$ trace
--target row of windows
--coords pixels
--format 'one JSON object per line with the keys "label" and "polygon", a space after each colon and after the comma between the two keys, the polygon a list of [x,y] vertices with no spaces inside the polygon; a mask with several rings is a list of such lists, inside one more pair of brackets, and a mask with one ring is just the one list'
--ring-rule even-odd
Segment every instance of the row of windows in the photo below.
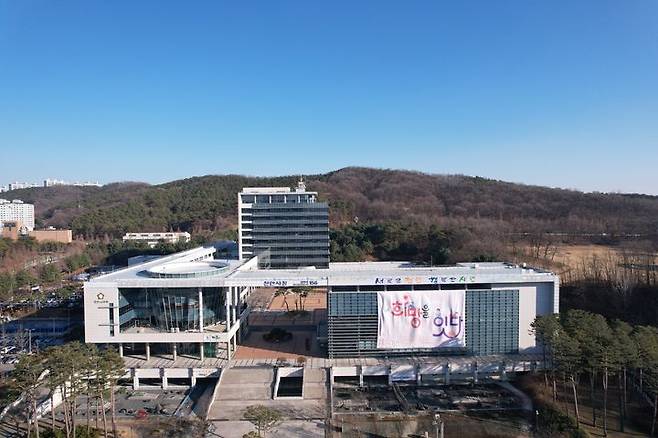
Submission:
{"label": "row of windows", "polygon": [[290,232],[284,231],[274,234],[262,231],[263,230],[255,230],[253,231],[243,231],[243,238],[247,238],[246,234],[251,236],[250,237],[256,238],[260,240],[263,239],[274,239],[279,240],[286,237],[297,238],[301,238],[322,237],[324,240],[329,238],[328,232],[323,230],[317,231],[310,231]]}
{"label": "row of windows", "polygon": [[280,254],[288,252],[294,254],[302,253],[307,254],[329,254],[329,248],[320,246],[302,247],[300,248],[292,246],[274,247],[274,248],[266,246],[255,246],[253,250],[256,251],[263,250],[261,251],[269,250],[271,254]]}
{"label": "row of windows", "polygon": [[286,207],[264,207],[244,208],[240,209],[242,214],[255,215],[273,215],[289,213],[312,214],[328,214],[328,207],[324,204],[307,204],[290,208]]}
{"label": "row of windows", "polygon": [[312,215],[308,214],[306,215],[270,215],[256,216],[242,215],[241,219],[242,221],[263,222],[269,221],[292,220],[303,220],[328,221],[328,215],[316,214]]}
{"label": "row of windows", "polygon": [[300,239],[294,239],[292,235],[290,238],[284,240],[282,239],[262,239],[260,238],[256,239],[250,238],[241,240],[243,244],[252,244],[256,243],[260,245],[264,245],[271,244],[273,245],[282,244],[293,241],[298,244],[306,244],[311,245],[318,244],[327,245],[330,241],[327,239],[308,238]]}
{"label": "row of windows", "polygon": [[[318,256],[322,255],[320,254],[312,254],[314,255],[306,254],[288,254],[284,255],[272,254],[270,257],[271,260],[277,260],[300,259],[324,259],[324,257],[313,257],[313,255]],[[327,252],[326,256],[327,260],[329,255]]]}
{"label": "row of windows", "polygon": [[302,195],[291,194],[289,195],[242,195],[242,202],[250,204],[255,203],[300,203],[315,202],[315,196],[306,194]]}
{"label": "row of windows", "polygon": [[316,229],[326,230],[328,233],[328,225],[325,223],[321,223],[313,224],[301,222],[299,223],[286,223],[278,224],[274,223],[258,224],[245,224],[245,228],[249,225],[256,231],[265,232],[270,229],[276,229],[272,231],[277,231],[280,229],[297,229],[301,231]]}

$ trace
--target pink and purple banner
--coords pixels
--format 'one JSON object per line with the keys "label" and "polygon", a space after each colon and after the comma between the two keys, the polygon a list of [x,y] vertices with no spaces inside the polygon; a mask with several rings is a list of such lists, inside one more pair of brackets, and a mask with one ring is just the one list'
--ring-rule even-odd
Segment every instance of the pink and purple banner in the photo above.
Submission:
{"label": "pink and purple banner", "polygon": [[378,333],[377,348],[382,349],[428,348],[465,347],[465,291],[457,290],[453,291],[394,291],[378,292]]}

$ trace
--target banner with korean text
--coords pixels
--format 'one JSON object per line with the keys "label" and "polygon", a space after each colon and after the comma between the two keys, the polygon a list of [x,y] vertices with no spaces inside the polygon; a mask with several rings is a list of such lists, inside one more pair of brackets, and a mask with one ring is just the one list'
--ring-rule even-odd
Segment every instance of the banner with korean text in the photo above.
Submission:
{"label": "banner with korean text", "polygon": [[384,349],[465,347],[465,291],[438,291],[392,291],[378,292],[378,331],[377,348]]}

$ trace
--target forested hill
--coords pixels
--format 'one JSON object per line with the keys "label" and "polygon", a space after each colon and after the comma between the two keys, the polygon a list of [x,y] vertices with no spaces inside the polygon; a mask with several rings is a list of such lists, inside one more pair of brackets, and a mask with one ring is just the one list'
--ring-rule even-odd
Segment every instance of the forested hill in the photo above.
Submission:
{"label": "forested hill", "polygon": [[[593,233],[654,235],[658,229],[658,197],[639,195],[601,194],[523,185],[482,178],[456,175],[431,175],[416,172],[365,168],[346,168],[325,174],[306,176],[307,186],[331,204],[331,223],[333,227],[356,222],[398,221],[442,225],[512,230],[516,232]],[[38,222],[44,226],[73,227],[75,234],[87,237],[119,236],[128,231],[203,230],[220,230],[236,227],[237,192],[244,186],[294,186],[298,176],[259,178],[234,175],[222,175],[190,178],[159,185],[149,185],[141,183],[117,183],[100,187],[60,187],[25,189],[2,194],[6,198],[22,200],[35,203]]]}

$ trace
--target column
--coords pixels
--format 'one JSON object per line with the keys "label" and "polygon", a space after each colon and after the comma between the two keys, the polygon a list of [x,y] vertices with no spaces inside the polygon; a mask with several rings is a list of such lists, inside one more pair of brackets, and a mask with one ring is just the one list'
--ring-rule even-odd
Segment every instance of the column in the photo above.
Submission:
{"label": "column", "polygon": [[121,343],[120,343],[118,345],[118,352],[121,358],[122,357],[124,356],[123,348],[123,344]]}
{"label": "column", "polygon": [[168,381],[166,373],[166,369],[162,368],[161,371],[162,389],[168,389]]}
{"label": "column", "polygon": [[140,386],[139,381],[139,377],[137,376],[137,372],[135,368],[134,367],[131,371],[133,375],[133,389],[135,390],[139,389]]}
{"label": "column", "polygon": [[200,354],[200,360],[203,361],[205,359],[204,344],[202,341],[200,344],[199,342]]}
{"label": "column", "polygon": [[239,287],[234,287],[233,290],[234,291],[232,311],[232,324],[234,324],[239,316],[238,310],[239,304]]}
{"label": "column", "polygon": [[361,365],[357,367],[358,376],[359,380],[359,387],[363,387],[364,385],[364,384],[363,366]]}
{"label": "column", "polygon": [[194,369],[192,368],[189,369],[189,374],[191,385],[191,387],[194,387],[196,384],[196,377],[194,374]]}
{"label": "column", "polygon": [[451,372],[450,367],[450,363],[448,362],[446,362],[444,369],[444,382],[446,385],[450,384]]}
{"label": "column", "polygon": [[145,345],[146,355],[146,359],[147,361],[150,360],[150,343],[146,343]]}
{"label": "column", "polygon": [[202,288],[198,288],[198,293],[199,313],[199,324],[200,332],[203,332],[204,330],[203,308],[203,301]]}
{"label": "column", "polygon": [[177,344],[175,343],[173,343],[172,346],[173,360],[176,361],[177,359]]}
{"label": "column", "polygon": [[227,292],[225,296],[226,298],[226,332],[229,332],[231,324],[230,320],[231,314],[231,308],[230,308],[232,300],[232,287],[229,287]]}

